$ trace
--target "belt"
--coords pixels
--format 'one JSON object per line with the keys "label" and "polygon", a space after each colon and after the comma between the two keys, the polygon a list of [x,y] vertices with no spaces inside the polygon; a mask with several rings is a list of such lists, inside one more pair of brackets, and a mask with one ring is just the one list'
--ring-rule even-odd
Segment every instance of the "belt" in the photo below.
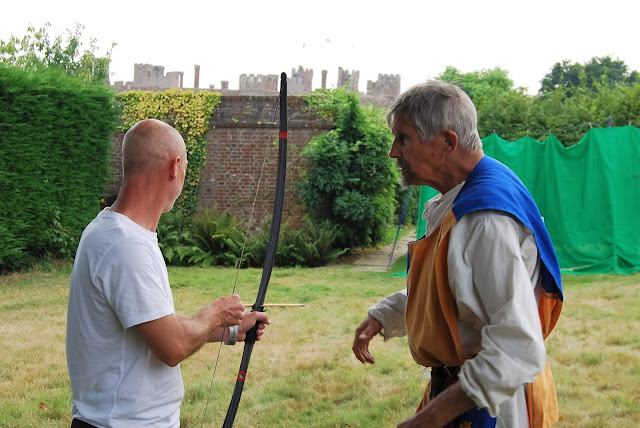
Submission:
{"label": "belt", "polygon": [[431,367],[431,398],[440,393],[457,381],[457,377],[460,370],[460,366],[441,366],[437,367]]}
{"label": "belt", "polygon": [[437,367],[432,367],[431,370],[432,378],[433,376],[442,377],[447,377],[452,378],[457,376],[460,370],[460,366],[454,366],[450,367],[446,366],[441,366]]}
{"label": "belt", "polygon": [[82,420],[73,418],[75,419],[72,420],[71,428],[98,428]]}

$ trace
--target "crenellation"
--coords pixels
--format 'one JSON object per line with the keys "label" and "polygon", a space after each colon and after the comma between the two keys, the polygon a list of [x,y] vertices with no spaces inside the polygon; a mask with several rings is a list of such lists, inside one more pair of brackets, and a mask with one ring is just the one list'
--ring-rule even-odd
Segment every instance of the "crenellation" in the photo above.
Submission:
{"label": "crenellation", "polygon": [[252,74],[241,74],[239,81],[239,91],[256,91],[277,93],[278,88],[278,75],[264,75],[260,74],[256,75]]}
{"label": "crenellation", "polygon": [[139,89],[162,90],[173,88],[183,88],[183,77],[184,73],[180,71],[167,72],[165,76],[164,67],[150,64],[140,64],[136,63],[134,66],[134,80],[125,82],[121,81],[117,81],[113,84],[117,92],[120,92],[133,89]]}
{"label": "crenellation", "polygon": [[[336,88],[345,88],[348,92],[358,92],[364,104],[371,104],[383,108],[389,107],[393,101],[400,94],[401,86],[401,79],[399,74],[378,74],[378,81],[367,81],[367,89],[365,94],[359,92],[359,85],[360,71],[344,69],[339,66]],[[173,88],[183,88],[184,82],[184,73],[180,71],[165,72],[163,66],[147,64],[134,64],[134,80],[126,82],[116,81],[113,86],[117,93],[132,90],[144,90],[155,91]],[[239,89],[235,90],[229,89],[229,80],[222,80],[219,90],[210,84],[205,90],[217,91],[224,95],[267,95],[276,94],[279,89],[279,75],[271,74],[242,74],[239,78]],[[300,95],[307,94],[313,91],[313,69],[300,66],[296,69],[292,67],[291,74],[288,78],[288,90],[290,94]],[[185,89],[200,90],[200,65],[194,65],[194,87]],[[321,70],[321,89],[327,89],[327,70]]]}

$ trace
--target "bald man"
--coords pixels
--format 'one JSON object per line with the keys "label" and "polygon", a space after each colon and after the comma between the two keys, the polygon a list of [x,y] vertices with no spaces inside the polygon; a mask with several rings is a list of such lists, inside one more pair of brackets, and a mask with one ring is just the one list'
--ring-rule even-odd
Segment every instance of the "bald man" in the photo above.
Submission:
{"label": "bald man", "polygon": [[71,276],[68,308],[66,349],[73,399],[73,427],[120,427],[129,426],[178,427],[181,403],[184,393],[179,363],[202,347],[205,343],[224,340],[228,345],[244,339],[247,331],[258,322],[258,340],[269,322],[265,313],[254,312],[245,314],[243,304],[238,295],[222,297],[211,302],[191,317],[175,313],[166,265],[158,245],[156,229],[161,214],[171,210],[183,187],[187,165],[187,155],[184,142],[180,134],[170,126],[158,120],[148,119],[137,123],[128,130],[123,140],[123,184],[115,203],[98,214],[82,234]]}

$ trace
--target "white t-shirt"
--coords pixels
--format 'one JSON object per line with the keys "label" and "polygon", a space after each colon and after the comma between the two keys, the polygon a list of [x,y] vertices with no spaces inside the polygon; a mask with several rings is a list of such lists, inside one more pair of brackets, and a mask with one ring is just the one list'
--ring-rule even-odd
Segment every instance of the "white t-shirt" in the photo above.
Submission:
{"label": "white t-shirt", "polygon": [[157,242],[156,234],[145,229],[123,215],[105,210],[99,213],[82,234],[71,276],[67,320],[66,352],[73,398],[73,417],[100,427],[127,427],[132,426],[179,427],[180,406],[184,394],[184,390],[179,366],[171,367],[157,359],[133,326],[174,314],[174,306],[165,263]]}

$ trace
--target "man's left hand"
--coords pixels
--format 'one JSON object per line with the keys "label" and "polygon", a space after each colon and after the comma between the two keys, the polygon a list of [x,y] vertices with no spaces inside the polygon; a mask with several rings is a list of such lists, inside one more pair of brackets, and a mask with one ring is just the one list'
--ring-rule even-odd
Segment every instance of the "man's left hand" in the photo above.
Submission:
{"label": "man's left hand", "polygon": [[238,336],[237,341],[240,342],[244,341],[246,337],[246,332],[252,328],[258,323],[256,332],[257,336],[256,340],[260,340],[264,332],[265,327],[270,324],[267,314],[263,312],[256,311],[254,312],[249,312],[245,314],[238,327]]}

